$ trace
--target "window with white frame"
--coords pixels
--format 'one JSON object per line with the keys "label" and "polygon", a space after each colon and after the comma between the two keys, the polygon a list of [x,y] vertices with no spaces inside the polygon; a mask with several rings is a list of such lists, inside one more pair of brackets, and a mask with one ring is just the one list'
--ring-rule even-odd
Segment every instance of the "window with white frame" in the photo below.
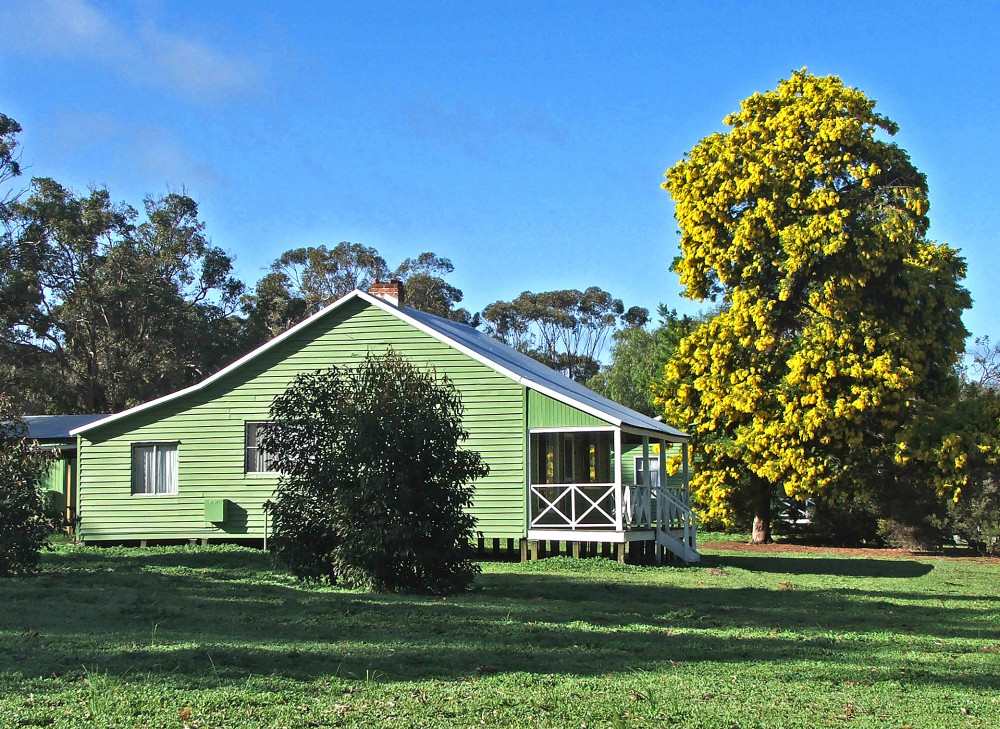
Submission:
{"label": "window with white frame", "polygon": [[178,494],[178,443],[171,443],[155,443],[133,444],[132,449],[132,494]]}
{"label": "window with white frame", "polygon": [[[656,487],[660,486],[659,456],[650,456],[648,459],[650,475],[649,485]],[[642,455],[635,457],[635,480],[636,484],[648,484],[643,474],[645,474]]]}
{"label": "window with white frame", "polygon": [[267,424],[267,421],[246,421],[245,426],[245,473],[272,473],[277,472],[273,465],[273,459],[260,444],[261,427]]}

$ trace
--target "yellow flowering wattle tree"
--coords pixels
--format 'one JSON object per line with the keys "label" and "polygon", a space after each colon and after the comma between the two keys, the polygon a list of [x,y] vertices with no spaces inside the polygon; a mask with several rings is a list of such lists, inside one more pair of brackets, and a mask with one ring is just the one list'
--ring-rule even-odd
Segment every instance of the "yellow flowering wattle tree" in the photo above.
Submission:
{"label": "yellow flowering wattle tree", "polygon": [[954,369],[967,337],[960,315],[972,302],[961,284],[966,266],[954,248],[926,240],[928,201],[926,181],[903,150],[888,140],[898,126],[874,110],[875,102],[835,77],[817,77],[802,69],[767,93],[756,93],[725,119],[728,130],[706,137],[666,173],[663,186],[673,198],[683,253],[673,263],[689,298],[720,302],[719,313],[683,339],[653,391],[668,420],[690,429],[698,465],[691,484],[708,517],[732,525],[753,520],[753,542],[770,541],[770,503],[779,490],[791,496],[835,500],[873,488],[890,488],[900,466],[899,454],[914,421],[954,394]]}

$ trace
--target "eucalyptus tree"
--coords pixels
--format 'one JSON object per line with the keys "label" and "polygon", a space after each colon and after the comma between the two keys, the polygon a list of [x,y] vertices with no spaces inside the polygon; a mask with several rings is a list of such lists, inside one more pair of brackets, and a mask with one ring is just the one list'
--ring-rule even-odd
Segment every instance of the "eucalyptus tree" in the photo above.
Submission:
{"label": "eucalyptus tree", "polygon": [[282,253],[271,266],[271,272],[284,286],[293,298],[303,299],[306,315],[314,313],[355,289],[367,289],[371,281],[388,279],[390,272],[387,263],[375,248],[344,241],[331,248],[324,245],[296,248]]}
{"label": "eucalyptus tree", "polygon": [[606,397],[651,417],[662,414],[654,403],[653,386],[683,337],[691,332],[697,323],[697,319],[679,315],[661,304],[659,308],[659,325],[648,331],[642,324],[644,317],[635,316],[633,325],[620,329],[613,334],[613,346],[610,363],[597,375],[587,382],[588,386]]}
{"label": "eucalyptus tree", "polygon": [[595,285],[583,291],[571,289],[534,293],[527,290],[511,301],[496,301],[487,306],[482,315],[487,331],[496,338],[583,383],[599,371],[599,358],[609,337],[620,326],[646,322],[649,312],[638,306],[625,311],[622,301]]}
{"label": "eucalyptus tree", "polygon": [[18,191],[9,185],[21,174],[18,149],[19,145],[18,136],[22,131],[21,125],[15,120],[4,114],[0,113],[0,223],[4,220],[8,204],[17,196]]}
{"label": "eucalyptus tree", "polygon": [[392,270],[376,248],[356,243],[342,242],[331,249],[323,245],[289,250],[280,255],[271,266],[269,272],[242,301],[244,349],[249,349],[260,344],[356,289],[366,290],[373,281],[397,279],[405,284],[407,306],[474,326],[478,326],[478,317],[457,306],[464,296],[461,290],[445,281],[444,277],[453,272],[454,267],[450,260],[427,251],[414,258],[408,258]]}
{"label": "eucalyptus tree", "polygon": [[10,231],[0,243],[4,271],[0,275],[0,352],[8,385],[35,408],[66,412],[114,412],[186,386],[212,372],[233,356],[229,318],[242,292],[242,284],[231,276],[231,257],[207,240],[195,201],[185,195],[174,193],[144,200],[144,216],[127,204],[113,202],[107,189],[96,189],[80,196],[50,178],[35,178],[26,197],[9,205]]}
{"label": "eucalyptus tree", "polygon": [[416,258],[406,258],[393,272],[392,277],[405,283],[406,304],[413,308],[476,327],[479,323],[479,317],[458,306],[463,298],[463,292],[445,280],[445,276],[454,272],[454,266],[450,260],[430,252],[423,252]]}

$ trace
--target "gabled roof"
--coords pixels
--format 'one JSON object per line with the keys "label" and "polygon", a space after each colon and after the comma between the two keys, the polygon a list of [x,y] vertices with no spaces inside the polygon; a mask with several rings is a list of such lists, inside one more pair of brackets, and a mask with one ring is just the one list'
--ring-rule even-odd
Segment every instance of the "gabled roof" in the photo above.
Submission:
{"label": "gabled roof", "polygon": [[71,430],[85,426],[108,416],[100,414],[83,414],[81,415],[56,415],[28,416],[22,417],[28,427],[28,437],[38,441],[61,440],[72,440]]}
{"label": "gabled roof", "polygon": [[407,308],[402,311],[409,318],[429,329],[431,333],[471,355],[479,361],[513,378],[526,386],[593,415],[614,425],[622,425],[666,434],[679,439],[687,439],[687,435],[674,427],[648,417],[598,394],[585,386],[557,372],[528,356],[469,326],[420,311]]}
{"label": "gabled roof", "polygon": [[612,425],[623,426],[668,436],[670,440],[687,440],[688,436],[676,428],[648,417],[612,401],[485,334],[465,325],[410,308],[399,308],[359,290],[355,290],[201,382],[190,387],[99,420],[76,427],[70,434],[83,433],[202,389],[224,377],[352,300],[359,299],[393,315],[531,389],[585,412]]}

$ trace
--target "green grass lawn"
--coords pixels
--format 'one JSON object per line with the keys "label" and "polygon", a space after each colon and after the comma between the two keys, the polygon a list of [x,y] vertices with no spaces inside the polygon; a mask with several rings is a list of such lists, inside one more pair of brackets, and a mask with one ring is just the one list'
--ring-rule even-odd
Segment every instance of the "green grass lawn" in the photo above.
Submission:
{"label": "green grass lawn", "polygon": [[0,581],[0,727],[325,727],[329,726],[750,727],[1000,727],[1000,608],[998,566],[983,561],[931,558],[895,560],[713,552],[696,568],[634,567],[608,561],[557,558],[525,564],[487,563],[474,592],[447,598],[366,594],[297,584],[259,552],[235,548],[64,549],[47,555],[38,578]]}

